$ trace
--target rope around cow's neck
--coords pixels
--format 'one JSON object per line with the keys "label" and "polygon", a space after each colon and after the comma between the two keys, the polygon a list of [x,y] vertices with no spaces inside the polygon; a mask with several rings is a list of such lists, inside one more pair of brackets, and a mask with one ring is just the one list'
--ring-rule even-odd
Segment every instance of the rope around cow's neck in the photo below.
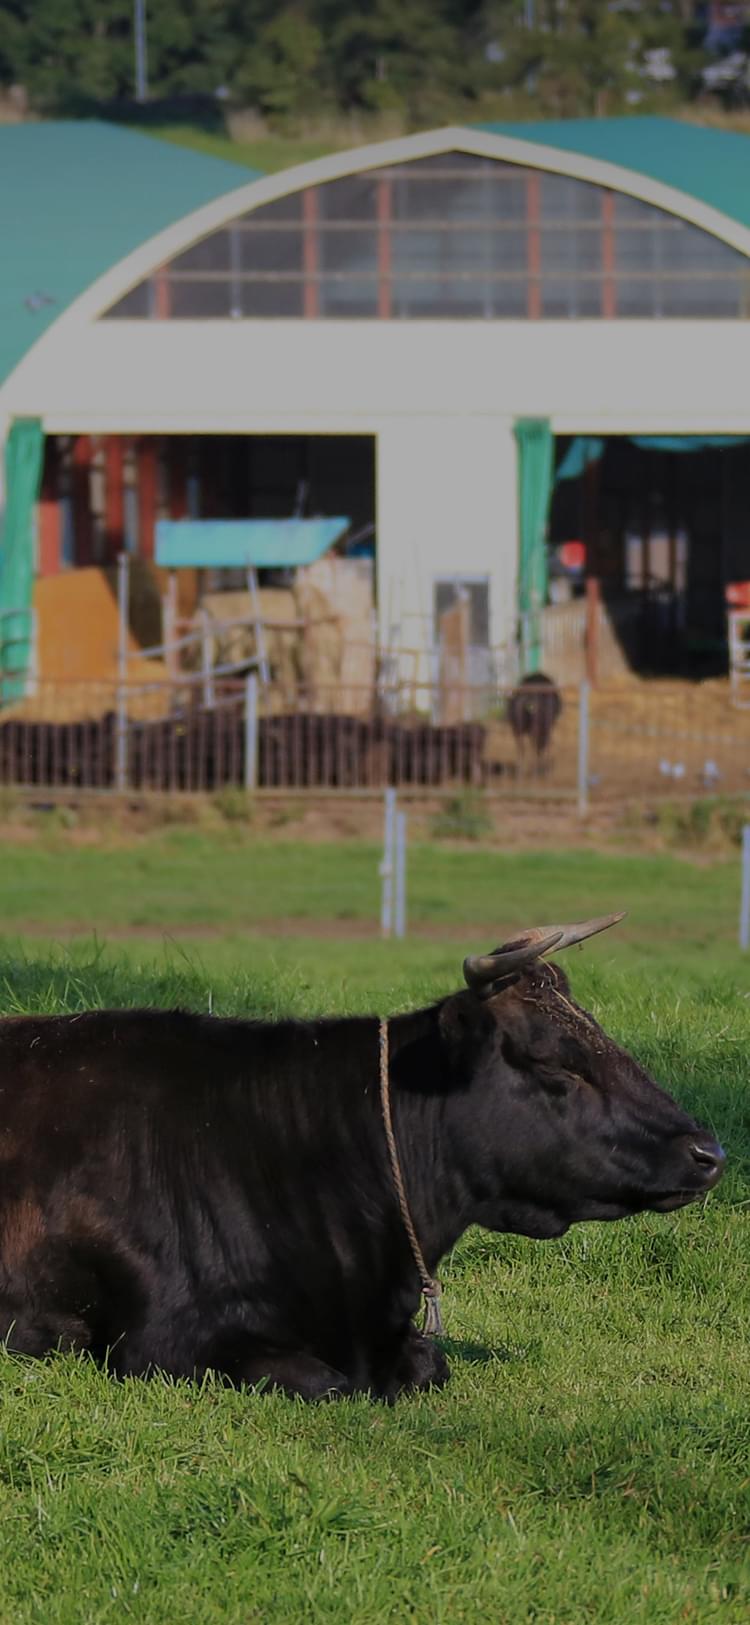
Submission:
{"label": "rope around cow's neck", "polygon": [[390,1098],[389,1057],[389,1038],[388,1021],[381,1019],[379,1023],[380,1089],[382,1115],[392,1174],[403,1222],[420,1279],[422,1295],[425,1301],[424,1334],[431,1336],[443,1336],[444,1331],[440,1308],[441,1287],[438,1281],[429,1275],[412,1219],[405,1188],[392,1121]]}

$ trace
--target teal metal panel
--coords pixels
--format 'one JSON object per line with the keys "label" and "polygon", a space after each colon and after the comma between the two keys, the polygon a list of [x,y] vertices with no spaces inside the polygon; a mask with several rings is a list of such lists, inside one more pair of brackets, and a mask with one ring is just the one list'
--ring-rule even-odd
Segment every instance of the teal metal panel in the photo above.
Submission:
{"label": "teal metal panel", "polygon": [[2,275],[0,279],[0,383],[37,339],[92,282],[152,236],[199,207],[256,178],[258,172],[135,131],[96,121],[0,125],[0,229],[2,236]]}
{"label": "teal metal panel", "polygon": [[750,135],[712,128],[669,118],[636,114],[620,118],[582,119],[520,123],[484,123],[476,127],[487,131],[613,163],[668,185],[711,206],[743,225],[750,226]]}
{"label": "teal metal panel", "polygon": [[168,568],[192,567],[197,568],[287,568],[311,564],[324,553],[349,529],[350,521],[346,516],[322,519],[248,520],[161,520],[156,524],[155,557],[157,565]]}

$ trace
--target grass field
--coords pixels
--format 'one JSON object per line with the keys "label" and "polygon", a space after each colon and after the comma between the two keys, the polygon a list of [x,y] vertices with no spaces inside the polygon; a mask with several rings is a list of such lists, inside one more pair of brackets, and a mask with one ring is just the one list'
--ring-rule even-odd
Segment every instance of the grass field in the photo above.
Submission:
{"label": "grass field", "polygon": [[734,947],[737,862],[701,869],[667,858],[485,853],[424,847],[410,854],[410,913],[416,933],[399,946],[377,942],[377,852],[362,846],[304,846],[179,832],[106,852],[56,843],[3,849],[0,1009],[43,1009],[146,1002],[248,1014],[404,1008],[457,986],[462,952],[487,947],[517,926],[627,906],[630,919],[614,933],[565,958],[577,995],[682,1099],[712,1125],[730,1153],[728,1176],[706,1205],[610,1227],[583,1226],[550,1245],[471,1232],[442,1267],[452,1381],[446,1392],[382,1408],[359,1402],[307,1408],[293,1401],[162,1382],[115,1384],[82,1361],[0,1359],[0,1621],[62,1625],[128,1619],[151,1625],[317,1621],[435,1625],[627,1625],[631,1622],[746,1621],[750,1612],[750,1089],[750,969]]}

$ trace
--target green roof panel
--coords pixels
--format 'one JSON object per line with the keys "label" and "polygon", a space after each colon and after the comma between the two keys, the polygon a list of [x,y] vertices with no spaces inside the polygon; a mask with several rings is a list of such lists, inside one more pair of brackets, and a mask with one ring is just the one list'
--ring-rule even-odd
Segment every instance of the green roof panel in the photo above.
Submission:
{"label": "green roof panel", "polygon": [[628,117],[516,123],[483,123],[479,129],[609,162],[670,186],[709,205],[746,227],[750,225],[750,136],[658,116],[633,115]]}
{"label": "green roof panel", "polygon": [[258,177],[256,171],[117,126],[97,121],[0,125],[0,223],[2,231],[2,262],[0,270],[0,382],[4,379],[40,335],[92,282],[149,238],[202,205]]}

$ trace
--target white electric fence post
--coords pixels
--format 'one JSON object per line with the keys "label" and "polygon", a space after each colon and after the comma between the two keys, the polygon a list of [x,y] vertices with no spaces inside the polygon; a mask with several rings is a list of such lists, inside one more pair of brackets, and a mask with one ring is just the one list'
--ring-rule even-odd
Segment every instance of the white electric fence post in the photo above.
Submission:
{"label": "white electric fence post", "polygon": [[739,948],[745,951],[750,947],[750,824],[744,824],[742,834],[742,863],[741,900],[739,930]]}
{"label": "white electric fence post", "polygon": [[578,811],[580,816],[585,816],[589,809],[589,754],[590,732],[590,690],[588,681],[580,683],[579,696],[578,766],[577,771]]}
{"label": "white electric fence post", "polygon": [[396,791],[392,787],[385,790],[384,833],[384,849],[380,872],[382,879],[381,902],[381,935],[386,938],[391,935],[393,919],[393,880],[396,813]]}
{"label": "white electric fence post", "polygon": [[259,739],[258,720],[258,676],[253,672],[246,677],[245,692],[245,741],[244,786],[246,791],[253,791],[258,787],[258,743]]}
{"label": "white electric fence post", "polygon": [[406,831],[407,823],[406,814],[399,812],[396,817],[395,830],[395,934],[397,938],[404,938],[406,933]]}

